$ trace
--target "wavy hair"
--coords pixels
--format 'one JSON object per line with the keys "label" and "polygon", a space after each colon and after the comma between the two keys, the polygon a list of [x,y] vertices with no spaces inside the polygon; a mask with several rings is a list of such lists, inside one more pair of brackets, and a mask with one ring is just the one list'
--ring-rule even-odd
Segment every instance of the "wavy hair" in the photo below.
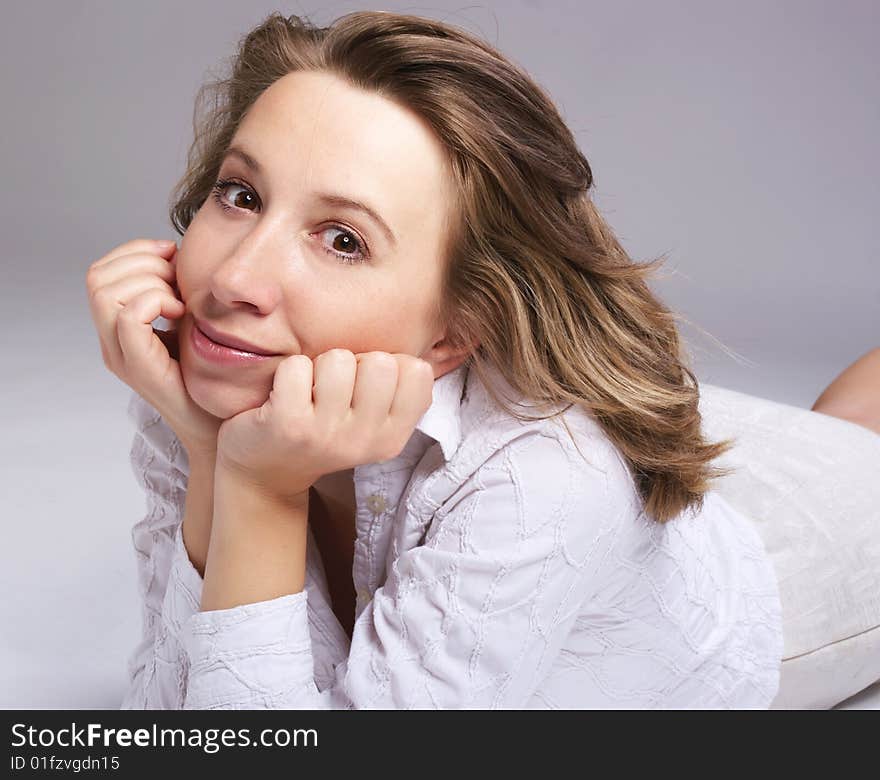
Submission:
{"label": "wavy hair", "polygon": [[526,73],[485,42],[463,29],[419,16],[367,11],[346,14],[324,28],[299,17],[272,13],[240,40],[228,74],[202,85],[197,95],[186,171],[173,192],[170,214],[174,228],[183,234],[215,183],[225,151],[247,112],[264,90],[291,71],[323,71],[407,107],[425,120],[445,147],[457,194],[445,247],[442,293],[437,303],[437,321],[445,325],[451,346],[468,350],[467,365],[477,371],[495,402],[518,419],[528,419],[495,393],[484,367],[494,367],[514,389],[543,409],[560,404],[577,405],[591,413],[626,461],[649,518],[665,523],[689,507],[700,509],[710,481],[729,472],[709,463],[733,446],[733,440],[707,442],[702,435],[698,384],[684,353],[674,314],[651,293],[645,281],[666,258],[638,265],[627,254],[589,197],[595,181],[589,164],[550,98]]}

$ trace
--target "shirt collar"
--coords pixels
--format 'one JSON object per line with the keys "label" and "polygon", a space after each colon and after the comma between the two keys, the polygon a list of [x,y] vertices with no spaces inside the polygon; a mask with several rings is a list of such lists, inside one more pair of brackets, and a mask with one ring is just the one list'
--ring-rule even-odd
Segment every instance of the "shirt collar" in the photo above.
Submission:
{"label": "shirt collar", "polygon": [[468,364],[464,364],[434,380],[433,389],[432,404],[414,428],[438,442],[442,450],[444,458],[448,461],[458,448],[461,441],[461,403],[468,372]]}

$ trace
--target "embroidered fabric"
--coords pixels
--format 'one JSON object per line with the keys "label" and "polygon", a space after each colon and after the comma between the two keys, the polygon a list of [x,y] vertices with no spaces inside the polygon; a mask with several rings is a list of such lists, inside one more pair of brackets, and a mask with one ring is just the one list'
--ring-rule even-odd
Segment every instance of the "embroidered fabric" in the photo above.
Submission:
{"label": "embroidered fabric", "polygon": [[[703,508],[661,525],[645,518],[628,466],[592,416],[575,406],[562,414],[578,445],[574,446],[559,419],[522,422],[495,406],[474,372],[462,366],[435,381],[433,402],[397,458],[354,468],[358,528],[352,574],[357,594],[355,630],[350,641],[333,613],[322,562],[309,530],[305,590],[267,601],[206,612],[199,611],[202,580],[187,556],[181,532],[188,471],[186,452],[156,410],[134,393],[127,411],[136,428],[131,450],[132,469],[146,496],[146,514],[133,527],[144,632],[128,663],[130,684],[122,708],[220,709],[299,708],[767,708],[777,694],[783,648],[782,616],[777,577],[754,522],[716,491],[706,495]],[[508,397],[516,397],[497,372],[493,376]],[[716,388],[721,406],[727,390]]]}

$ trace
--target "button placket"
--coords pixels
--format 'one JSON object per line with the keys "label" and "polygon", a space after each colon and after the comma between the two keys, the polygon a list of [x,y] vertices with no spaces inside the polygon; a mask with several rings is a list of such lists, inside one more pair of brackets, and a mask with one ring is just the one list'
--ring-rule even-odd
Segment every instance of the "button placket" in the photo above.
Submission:
{"label": "button placket", "polygon": [[[372,516],[372,526],[378,522],[378,518],[388,509],[388,502],[384,495],[379,491],[375,491],[365,498],[364,504]],[[367,587],[357,589],[357,596],[360,603],[365,606],[371,601],[373,595],[368,581]]]}
{"label": "button placket", "polygon": [[387,503],[385,497],[380,493],[372,493],[367,499],[366,504],[374,516],[380,515],[387,509]]}

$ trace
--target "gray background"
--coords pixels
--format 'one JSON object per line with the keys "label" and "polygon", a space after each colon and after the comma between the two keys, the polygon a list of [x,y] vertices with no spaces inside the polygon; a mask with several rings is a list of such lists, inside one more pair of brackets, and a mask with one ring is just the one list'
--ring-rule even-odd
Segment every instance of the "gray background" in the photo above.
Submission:
{"label": "gray background", "polygon": [[880,4],[873,2],[510,2],[405,4],[214,2],[5,2],[0,31],[3,130],[0,214],[3,242],[0,488],[4,540],[0,550],[0,707],[117,707],[125,684],[125,662],[141,630],[130,527],[144,512],[144,500],[127,463],[132,431],[124,413],[128,389],[104,368],[88,309],[84,277],[89,263],[133,237],[176,237],[166,216],[170,189],[183,171],[196,87],[233,52],[237,39],[272,11],[303,14],[322,24],[358,7],[396,10],[447,20],[482,35],[530,72],[553,96],[594,168],[597,203],[635,260],[668,255],[665,274],[653,287],[672,308],[713,336],[682,325],[700,380],[807,408],[840,370],[880,342],[877,216],[878,182]]}

